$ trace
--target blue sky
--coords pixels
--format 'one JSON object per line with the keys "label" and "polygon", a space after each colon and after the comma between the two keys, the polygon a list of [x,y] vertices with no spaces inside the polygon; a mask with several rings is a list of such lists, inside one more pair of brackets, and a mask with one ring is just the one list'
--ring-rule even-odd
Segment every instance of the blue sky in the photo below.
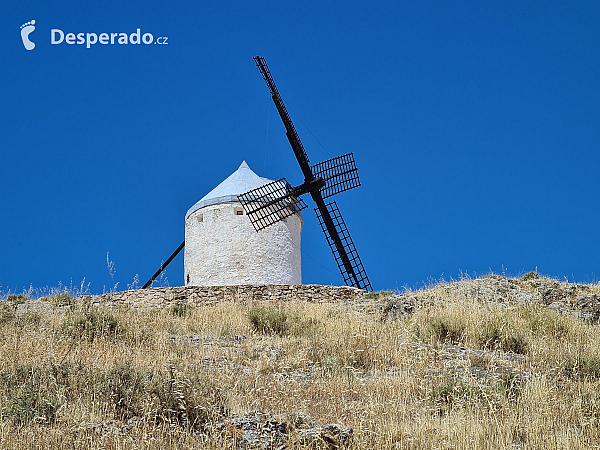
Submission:
{"label": "blue sky", "polygon": [[[184,239],[184,213],[245,160],[257,174],[274,179],[285,177],[295,185],[303,181],[281,123],[252,57],[264,55],[313,163],[352,151],[355,155],[363,186],[336,198],[375,290],[419,286],[428,280],[503,271],[514,275],[537,268],[541,273],[582,282],[597,282],[600,250],[599,225],[600,101],[600,4],[596,2],[316,2],[159,2],[151,0],[110,4],[106,2],[4,2],[0,8],[2,69],[0,73],[0,291],[87,281],[94,293],[130,283],[138,273],[142,284]],[[306,209],[303,236],[303,279],[304,283],[343,284],[313,212]],[[66,33],[133,33],[138,29],[155,37],[168,37],[168,45],[51,45],[50,29],[59,29]],[[183,259],[181,254],[166,271],[171,286],[183,284]],[[28,52],[21,41],[20,26],[34,18],[36,29],[29,35],[36,47]],[[114,281],[106,268],[107,251],[115,265]]]}

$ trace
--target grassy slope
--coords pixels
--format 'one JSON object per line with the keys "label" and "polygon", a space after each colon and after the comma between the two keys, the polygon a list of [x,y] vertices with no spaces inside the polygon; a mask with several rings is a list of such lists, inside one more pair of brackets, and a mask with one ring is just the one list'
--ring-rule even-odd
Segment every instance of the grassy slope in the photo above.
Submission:
{"label": "grassy slope", "polygon": [[[600,292],[599,286],[578,287],[549,280],[546,285],[492,277],[438,286],[391,299],[376,295],[362,303],[349,305],[290,303],[262,308],[246,303],[224,303],[209,307],[154,311],[124,310],[100,311],[76,307],[68,312],[14,314],[12,306],[5,302],[0,313],[0,448],[227,448],[226,441],[201,442],[204,426],[221,415],[259,410],[273,414],[298,412],[324,423],[337,423],[354,428],[353,448],[584,448],[600,447],[600,327],[571,315],[567,299],[577,297],[579,289],[593,300]],[[547,285],[570,295],[551,294],[552,300],[563,299],[566,305],[563,315],[543,304],[547,296],[531,296]]]}

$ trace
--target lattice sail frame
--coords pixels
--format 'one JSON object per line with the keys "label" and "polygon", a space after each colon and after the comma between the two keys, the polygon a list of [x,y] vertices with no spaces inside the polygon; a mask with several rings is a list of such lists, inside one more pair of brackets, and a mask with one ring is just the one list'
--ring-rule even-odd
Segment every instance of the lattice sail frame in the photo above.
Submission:
{"label": "lattice sail frame", "polygon": [[349,232],[339,210],[336,202],[333,201],[325,205],[330,216],[339,235],[341,241],[353,270],[354,274],[348,272],[338,249],[328,231],[320,211],[315,207],[315,211],[320,224],[332,252],[347,286],[354,286],[367,291],[372,291],[372,287]]}
{"label": "lattice sail frame", "polygon": [[292,195],[292,188],[285,178],[282,178],[249,191],[237,196],[240,202],[256,231],[259,231],[292,215],[298,213],[303,209],[307,208],[306,203],[300,198]]}
{"label": "lattice sail frame", "polygon": [[321,162],[310,167],[315,177],[321,177],[325,182],[325,186],[320,189],[323,198],[327,198],[337,194],[360,186],[360,182],[354,158],[352,152],[344,155]]}

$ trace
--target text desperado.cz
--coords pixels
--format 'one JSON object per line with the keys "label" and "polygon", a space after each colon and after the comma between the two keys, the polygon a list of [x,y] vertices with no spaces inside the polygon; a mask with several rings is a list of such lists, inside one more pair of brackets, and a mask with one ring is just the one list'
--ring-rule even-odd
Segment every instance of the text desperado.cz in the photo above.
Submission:
{"label": "text desperado.cz", "polygon": [[164,45],[168,44],[168,37],[158,37],[155,42],[154,37],[150,32],[142,34],[139,27],[136,32],[130,34],[124,33],[101,33],[98,35],[95,33],[69,33],[65,34],[61,29],[51,29],[51,44],[60,44],[65,41],[68,44],[86,44],[87,48],[97,43],[105,45],[112,44],[150,44],[154,43]]}

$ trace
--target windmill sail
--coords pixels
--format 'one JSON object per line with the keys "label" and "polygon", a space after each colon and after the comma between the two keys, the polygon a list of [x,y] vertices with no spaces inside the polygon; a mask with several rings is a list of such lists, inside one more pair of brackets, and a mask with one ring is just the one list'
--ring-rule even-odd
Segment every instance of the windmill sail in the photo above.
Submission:
{"label": "windmill sail", "polygon": [[[346,284],[354,286],[365,290],[372,291],[371,285],[364,268],[362,262],[335,201],[325,204],[325,212],[315,207],[315,211],[322,229],[342,275]],[[334,237],[326,225],[327,217],[331,219],[336,230],[338,239]]]}
{"label": "windmill sail", "polygon": [[266,184],[243,194],[237,196],[256,231],[259,231],[298,212],[307,207],[302,199],[293,195],[293,189],[286,179],[282,179]]}
{"label": "windmill sail", "polygon": [[312,166],[312,171],[315,177],[320,177],[326,182],[321,191],[323,198],[327,198],[337,194],[360,186],[360,181],[352,152],[338,157],[333,158]]}

